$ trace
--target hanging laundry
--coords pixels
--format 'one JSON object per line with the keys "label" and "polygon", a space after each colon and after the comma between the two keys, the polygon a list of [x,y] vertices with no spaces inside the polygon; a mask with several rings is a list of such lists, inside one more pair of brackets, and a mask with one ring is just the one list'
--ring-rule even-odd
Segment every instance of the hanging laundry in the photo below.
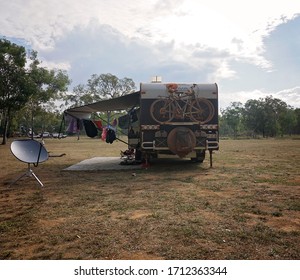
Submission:
{"label": "hanging laundry", "polygon": [[98,131],[97,128],[92,120],[89,120],[83,119],[83,122],[84,126],[87,136],[93,138],[97,136],[98,135]]}
{"label": "hanging laundry", "polygon": [[80,119],[75,118],[69,115],[66,116],[66,121],[68,124],[67,130],[65,130],[69,133],[73,133],[71,134],[78,133],[82,127],[82,125]]}
{"label": "hanging laundry", "polygon": [[126,115],[120,116],[118,119],[118,124],[121,129],[128,129],[130,121],[130,117],[127,113]]}
{"label": "hanging laundry", "polygon": [[101,120],[95,120],[93,121],[96,126],[99,130],[102,130],[102,124]]}
{"label": "hanging laundry", "polygon": [[138,121],[137,110],[134,110],[130,112],[131,123],[133,123],[137,121]]}
{"label": "hanging laundry", "polygon": [[116,127],[117,125],[117,119],[115,117],[111,125],[112,127]]}
{"label": "hanging laundry", "polygon": [[108,130],[107,128],[107,131],[106,142],[111,144],[115,141],[113,140],[116,140],[116,135],[114,130],[109,128]]}
{"label": "hanging laundry", "polygon": [[101,138],[103,141],[106,141],[107,135],[107,127],[103,127]]}

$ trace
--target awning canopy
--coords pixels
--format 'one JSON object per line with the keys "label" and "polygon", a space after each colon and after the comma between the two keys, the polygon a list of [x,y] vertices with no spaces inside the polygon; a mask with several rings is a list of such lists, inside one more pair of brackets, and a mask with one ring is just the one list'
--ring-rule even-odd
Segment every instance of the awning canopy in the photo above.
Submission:
{"label": "awning canopy", "polygon": [[119,97],[106,100],[104,100],[78,107],[72,108],[69,109],[64,112],[68,114],[77,118],[87,118],[89,117],[91,113],[98,112],[114,111],[127,110],[132,108],[138,105],[140,101],[140,91],[139,91]]}

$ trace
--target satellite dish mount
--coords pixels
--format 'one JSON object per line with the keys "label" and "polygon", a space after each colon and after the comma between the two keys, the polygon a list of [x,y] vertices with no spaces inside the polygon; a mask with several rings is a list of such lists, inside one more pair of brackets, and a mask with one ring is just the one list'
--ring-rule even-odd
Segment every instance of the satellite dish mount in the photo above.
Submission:
{"label": "satellite dish mount", "polygon": [[44,186],[40,179],[39,179],[33,171],[31,167],[31,163],[32,164],[37,168],[38,164],[47,160],[49,156],[47,151],[43,145],[43,144],[35,140],[29,139],[24,139],[22,140],[16,140],[12,142],[11,147],[11,151],[14,156],[19,160],[23,162],[27,163],[27,168],[26,172],[19,177],[14,181],[13,181],[11,185],[14,184],[21,179],[26,176],[28,177],[32,177],[32,176],[37,180],[41,187],[43,187]]}

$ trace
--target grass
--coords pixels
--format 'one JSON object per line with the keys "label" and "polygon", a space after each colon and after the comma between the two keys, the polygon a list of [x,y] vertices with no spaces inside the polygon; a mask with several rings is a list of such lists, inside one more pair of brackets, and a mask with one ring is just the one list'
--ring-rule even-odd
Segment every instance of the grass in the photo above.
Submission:
{"label": "grass", "polygon": [[75,138],[70,137],[62,140],[52,139],[46,140],[46,148],[53,154],[67,153],[63,158],[51,158],[34,170],[46,186],[42,188],[31,178],[27,178],[10,187],[10,182],[25,170],[26,165],[16,160],[10,152],[9,145],[0,147],[0,259],[300,259],[300,172],[300,141],[291,139],[245,140],[221,140],[219,152],[214,153],[214,166],[210,169],[208,158],[203,164],[179,163],[155,163],[146,170],[136,170],[136,176],[132,176],[130,171],[67,172],[63,169],[82,160],[97,156],[119,156],[119,151],[127,148],[124,143],[107,144],[98,139],[83,138],[79,141]]}

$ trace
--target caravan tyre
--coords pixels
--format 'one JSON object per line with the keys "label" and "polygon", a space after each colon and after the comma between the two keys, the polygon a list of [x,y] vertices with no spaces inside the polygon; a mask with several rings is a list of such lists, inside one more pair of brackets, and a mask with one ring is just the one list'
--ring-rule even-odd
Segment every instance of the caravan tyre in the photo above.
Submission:
{"label": "caravan tyre", "polygon": [[193,151],[196,145],[196,137],[193,131],[190,129],[186,127],[180,126],[181,127],[177,127],[170,131],[167,138],[167,144],[170,150],[175,154],[182,158],[189,154],[189,153]]}

